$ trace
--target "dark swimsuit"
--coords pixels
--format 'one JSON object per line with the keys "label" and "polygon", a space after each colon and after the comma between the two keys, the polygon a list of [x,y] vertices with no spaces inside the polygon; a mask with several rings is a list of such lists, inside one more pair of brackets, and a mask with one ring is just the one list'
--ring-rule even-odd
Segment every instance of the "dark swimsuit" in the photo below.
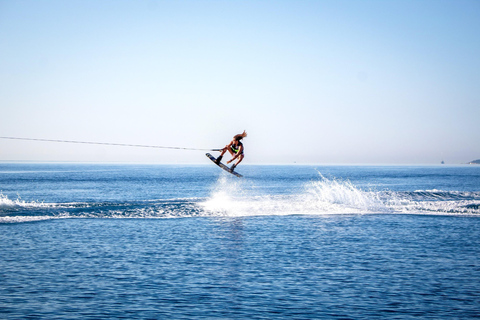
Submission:
{"label": "dark swimsuit", "polygon": [[[239,152],[240,146],[243,144],[239,143],[238,147],[234,146],[236,145],[234,144],[231,145],[231,149],[236,155]],[[240,155],[243,155],[244,154],[243,149]]]}

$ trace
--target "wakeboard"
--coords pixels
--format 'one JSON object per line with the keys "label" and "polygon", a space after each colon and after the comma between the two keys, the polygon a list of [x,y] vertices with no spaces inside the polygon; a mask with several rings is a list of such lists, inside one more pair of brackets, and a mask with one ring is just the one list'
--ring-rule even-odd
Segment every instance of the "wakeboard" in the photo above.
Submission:
{"label": "wakeboard", "polygon": [[243,177],[242,175],[232,170],[224,164],[220,162],[218,163],[216,162],[216,158],[211,155],[210,153],[206,153],[206,156],[213,162],[221,168],[226,171],[238,177]]}

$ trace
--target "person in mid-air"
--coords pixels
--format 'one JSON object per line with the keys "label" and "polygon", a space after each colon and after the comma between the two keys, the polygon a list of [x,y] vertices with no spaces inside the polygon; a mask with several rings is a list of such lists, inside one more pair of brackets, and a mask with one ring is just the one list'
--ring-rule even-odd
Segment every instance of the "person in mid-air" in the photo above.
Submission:
{"label": "person in mid-air", "polygon": [[244,147],[241,141],[243,138],[247,137],[247,134],[245,130],[243,133],[234,136],[232,141],[222,149],[220,150],[221,152],[220,156],[216,159],[216,163],[219,164],[223,156],[227,151],[232,155],[232,159],[231,159],[226,163],[228,164],[238,159],[231,167],[232,172],[238,164],[244,159]]}

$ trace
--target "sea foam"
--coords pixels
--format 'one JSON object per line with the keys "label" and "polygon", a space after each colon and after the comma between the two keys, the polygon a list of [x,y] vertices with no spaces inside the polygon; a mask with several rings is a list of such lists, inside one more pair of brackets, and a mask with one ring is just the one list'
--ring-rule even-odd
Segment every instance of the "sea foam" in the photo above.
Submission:
{"label": "sea foam", "polygon": [[397,213],[406,214],[454,214],[480,214],[480,192],[466,192],[434,190],[403,192],[364,190],[354,185],[348,180],[327,179],[320,174],[319,179],[306,183],[300,192],[287,195],[263,195],[258,193],[256,188],[246,181],[228,179],[224,177],[219,178],[209,197],[199,204],[205,211],[205,215],[234,216],[284,215],[304,214],[309,215],[346,214],[393,214]]}
{"label": "sea foam", "polygon": [[20,198],[18,195],[16,200],[12,200],[8,198],[9,197],[1,193],[0,194],[0,209],[17,208],[15,207],[28,208],[33,208],[50,207],[53,205],[51,204],[47,204],[42,202],[34,201],[25,201]]}
{"label": "sea foam", "polygon": [[348,181],[330,180],[321,176],[320,180],[310,182],[304,185],[302,192],[289,195],[258,195],[248,182],[238,181],[233,182],[222,176],[218,181],[215,188],[208,199],[200,204],[208,213],[229,216],[274,215],[317,214],[339,214],[344,213],[351,214],[381,212],[392,212],[380,199],[377,193],[361,190]]}

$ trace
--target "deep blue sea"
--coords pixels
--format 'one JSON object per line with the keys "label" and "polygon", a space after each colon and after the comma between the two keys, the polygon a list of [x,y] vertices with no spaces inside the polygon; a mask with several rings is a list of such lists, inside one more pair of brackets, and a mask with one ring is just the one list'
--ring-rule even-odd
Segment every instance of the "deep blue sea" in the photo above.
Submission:
{"label": "deep blue sea", "polygon": [[237,169],[245,178],[237,178],[212,165],[141,165],[49,163],[0,163],[0,319],[471,319],[480,318],[480,166],[273,166],[241,165]]}

